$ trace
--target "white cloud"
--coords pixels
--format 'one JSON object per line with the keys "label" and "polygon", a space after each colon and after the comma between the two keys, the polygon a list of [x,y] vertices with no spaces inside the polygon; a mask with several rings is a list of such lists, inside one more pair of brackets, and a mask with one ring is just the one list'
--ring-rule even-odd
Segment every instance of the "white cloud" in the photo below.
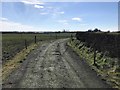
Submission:
{"label": "white cloud", "polygon": [[65,12],[60,9],[62,8],[56,7],[52,7],[52,9],[50,8],[48,8],[49,11],[52,15],[54,17],[64,14]]}
{"label": "white cloud", "polygon": [[35,28],[31,26],[27,25],[25,25],[18,23],[10,21],[7,19],[3,20],[5,21],[0,21],[0,31],[23,31],[27,30],[32,31],[30,30],[35,30]]}
{"label": "white cloud", "polygon": [[78,17],[74,17],[73,19],[72,17],[72,20],[77,21],[81,21],[82,19]]}
{"label": "white cloud", "polygon": [[9,19],[1,17],[0,20],[1,21],[7,21]]}
{"label": "white cloud", "polygon": [[64,14],[64,12],[62,11],[60,12],[56,12],[59,14]]}
{"label": "white cloud", "polygon": [[50,31],[48,32],[53,31],[57,31],[60,29],[56,30],[58,29],[50,29],[46,27],[44,28],[43,26],[42,28],[34,27],[27,25],[23,25],[23,24],[10,21],[0,21],[0,31],[20,31],[29,32],[27,31],[34,32],[46,32]]}
{"label": "white cloud", "polygon": [[32,5],[39,4],[44,4],[44,2],[41,2],[37,0],[22,0],[21,2],[25,4],[34,4]]}
{"label": "white cloud", "polygon": [[36,5],[33,6],[36,8],[44,8],[44,6]]}
{"label": "white cloud", "polygon": [[68,22],[62,23],[66,26],[70,25],[68,23]]}
{"label": "white cloud", "polygon": [[45,7],[45,8],[41,6],[40,7],[35,5],[36,8],[44,8],[44,11],[39,13],[42,15],[47,15],[48,14],[54,16],[52,17],[56,17],[56,16],[64,14],[65,12],[60,10],[56,8],[50,7]]}
{"label": "white cloud", "polygon": [[55,10],[53,13],[53,15],[57,15],[64,14],[64,12],[63,11],[59,11]]}
{"label": "white cloud", "polygon": [[[44,0],[42,1],[49,2],[119,2],[119,0]],[[0,0],[2,2],[18,2],[22,0],[20,0]]]}
{"label": "white cloud", "polygon": [[52,17],[54,17],[64,14],[64,12],[63,11],[59,11],[55,10],[50,13],[54,16]]}
{"label": "white cloud", "polygon": [[46,7],[49,9],[53,9],[53,7]]}
{"label": "white cloud", "polygon": [[58,20],[57,22],[61,23],[66,26],[68,26],[69,25],[67,20]]}
{"label": "white cloud", "polygon": [[50,15],[54,18],[56,18],[56,17],[65,13],[64,11],[60,10],[60,8],[48,6],[44,7],[43,5],[34,5],[35,8],[44,8],[42,12],[40,12],[41,15],[45,15],[49,14]]}
{"label": "white cloud", "polygon": [[43,12],[39,14],[43,15],[47,15],[49,13]]}
{"label": "white cloud", "polygon": [[25,4],[31,5],[35,8],[42,9],[45,7],[43,5],[46,3],[42,2],[41,2],[37,0],[22,0],[21,2]]}
{"label": "white cloud", "polygon": [[80,26],[85,26],[89,24],[81,23]]}
{"label": "white cloud", "polygon": [[58,20],[59,23],[66,23],[68,21],[66,20]]}

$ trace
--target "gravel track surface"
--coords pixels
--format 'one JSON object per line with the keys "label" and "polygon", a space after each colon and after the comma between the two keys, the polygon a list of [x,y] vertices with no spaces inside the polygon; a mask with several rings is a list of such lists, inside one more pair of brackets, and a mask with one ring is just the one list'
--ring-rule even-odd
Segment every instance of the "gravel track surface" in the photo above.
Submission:
{"label": "gravel track surface", "polygon": [[66,43],[68,39],[60,39],[55,41],[46,43],[36,49],[29,54],[27,58],[18,69],[13,72],[4,82],[3,80],[3,88],[109,88],[109,86],[103,81],[100,78],[84,61],[85,60],[81,60],[77,54],[71,49],[70,48]]}

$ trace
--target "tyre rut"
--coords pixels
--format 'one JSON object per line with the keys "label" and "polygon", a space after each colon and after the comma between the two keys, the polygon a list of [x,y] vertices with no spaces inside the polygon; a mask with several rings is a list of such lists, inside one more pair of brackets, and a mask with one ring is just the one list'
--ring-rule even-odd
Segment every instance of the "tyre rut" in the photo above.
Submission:
{"label": "tyre rut", "polygon": [[[71,49],[66,46],[66,43],[68,39],[60,39],[53,42],[47,43],[38,48],[32,52],[31,53],[28,57],[20,68],[10,75],[10,76],[4,83],[3,87],[6,88],[46,88],[104,88],[108,87],[107,85],[103,83],[91,69],[81,60],[77,60],[81,58],[77,58],[79,57],[74,55],[75,53],[68,49]],[[9,82],[12,82],[12,84],[7,83]],[[92,82],[93,81],[95,82]]]}

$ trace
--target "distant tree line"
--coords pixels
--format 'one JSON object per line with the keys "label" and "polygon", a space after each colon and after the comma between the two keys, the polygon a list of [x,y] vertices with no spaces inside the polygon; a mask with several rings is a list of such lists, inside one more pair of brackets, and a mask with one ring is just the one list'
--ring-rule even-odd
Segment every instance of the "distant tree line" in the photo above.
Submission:
{"label": "distant tree line", "polygon": [[90,29],[86,32],[102,32],[100,29],[96,28],[94,30]]}

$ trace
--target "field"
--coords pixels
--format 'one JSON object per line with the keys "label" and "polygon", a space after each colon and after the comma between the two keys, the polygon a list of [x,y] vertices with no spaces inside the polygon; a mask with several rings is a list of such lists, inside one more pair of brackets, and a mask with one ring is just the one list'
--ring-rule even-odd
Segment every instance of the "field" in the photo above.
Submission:
{"label": "field", "polygon": [[[27,75],[33,75],[36,73],[37,76],[41,75],[41,73],[45,75],[43,75],[39,78],[33,76],[33,81],[39,79],[45,81],[43,77],[46,75],[51,75],[47,78],[54,78],[49,81],[57,80],[55,79],[57,78],[59,78],[59,74],[63,75],[63,69],[66,75],[60,78],[66,77],[68,74],[66,76],[67,70],[68,71],[72,72],[70,76],[74,77],[75,75],[79,75],[75,77],[77,78],[81,77],[80,81],[84,84],[84,82],[89,83],[94,80],[94,82],[92,82],[95,86],[93,87],[99,87],[100,82],[105,81],[109,85],[116,88],[120,88],[120,75],[119,52],[120,47],[118,46],[120,45],[119,34],[113,33],[97,33],[79,32],[77,33],[3,33],[2,36],[2,42],[3,46],[2,49],[3,57],[2,55],[3,67],[3,72],[2,70],[3,77],[2,77],[4,82],[8,82],[10,81],[4,81],[8,78],[10,78],[11,82],[13,81],[14,82],[13,78],[9,77],[11,75],[17,78],[18,76],[21,77],[22,73],[25,73],[20,71],[20,75],[16,74],[12,73],[14,70],[19,69],[16,72],[17,73],[21,68],[25,68],[22,70],[30,70],[33,72],[26,72],[25,76],[28,77]],[[26,83],[25,85],[31,82],[27,82],[29,78],[26,78],[26,81],[23,81],[22,83],[26,82]],[[79,79],[68,79],[76,82],[79,81]],[[92,70],[97,72],[97,76],[96,73],[93,77],[92,73],[93,74]],[[99,81],[98,78],[100,76],[102,80],[98,83],[94,83]],[[54,75],[57,72],[58,76],[55,78]],[[38,70],[43,70],[46,74]],[[24,65],[25,63],[27,64],[27,62],[29,66]],[[54,70],[58,70],[57,71],[52,71],[54,66]],[[102,88],[103,87],[104,87],[104,82],[103,84]],[[34,69],[36,70],[34,74]],[[61,79],[57,81],[58,83]],[[70,85],[71,87],[74,84]],[[106,88],[108,86],[106,85],[105,85]],[[87,76],[87,78],[85,77],[83,76]],[[63,82],[64,84],[64,80],[63,78]],[[19,82],[21,81],[17,81],[15,82]],[[36,81],[32,84],[36,83]],[[66,83],[70,84],[70,82]],[[30,51],[33,50],[33,52]],[[68,80],[67,77],[66,80]],[[58,67],[60,66],[61,68]],[[88,70],[89,67],[89,72]],[[75,71],[80,71],[78,72]],[[80,76],[82,75],[83,77]],[[43,83],[42,81],[41,84]],[[8,84],[11,85],[13,84]]]}
{"label": "field", "polygon": [[[26,48],[31,44],[36,42],[36,43],[40,41],[40,42],[45,41],[54,40],[52,39],[66,38],[71,36],[71,33],[3,33],[2,36],[2,47],[3,45],[2,50],[2,60],[3,64],[6,60],[9,60],[13,57],[19,52],[23,49]],[[36,35],[36,39],[35,41],[35,37]]]}

